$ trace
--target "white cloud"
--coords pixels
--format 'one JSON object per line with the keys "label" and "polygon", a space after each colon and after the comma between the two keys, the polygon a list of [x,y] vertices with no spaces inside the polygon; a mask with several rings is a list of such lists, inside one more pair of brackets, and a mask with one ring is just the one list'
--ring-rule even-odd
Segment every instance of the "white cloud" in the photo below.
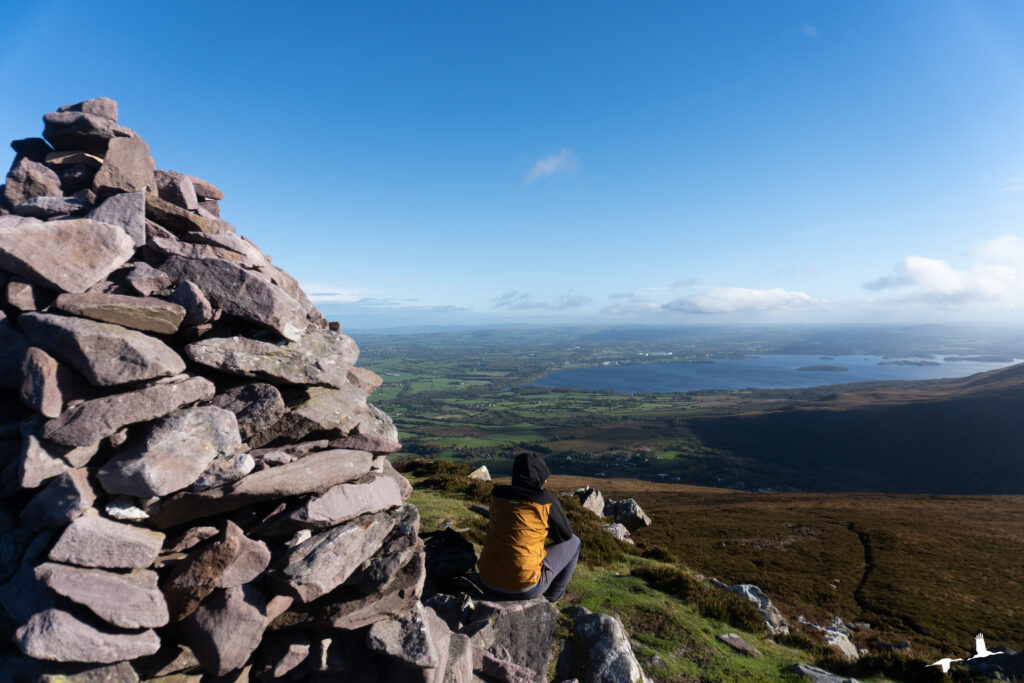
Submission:
{"label": "white cloud", "polygon": [[526,176],[525,180],[526,184],[530,184],[540,179],[548,177],[559,171],[574,169],[577,164],[577,158],[573,151],[567,148],[563,148],[559,153],[550,155],[535,162],[533,166]]}
{"label": "white cloud", "polygon": [[734,287],[708,289],[664,304],[663,308],[669,311],[702,314],[753,313],[795,309],[821,305],[825,302],[802,292],[785,290],[781,288],[765,289],[753,289]]}
{"label": "white cloud", "polygon": [[510,310],[526,310],[545,309],[564,310],[582,307],[591,301],[588,297],[569,293],[561,295],[551,302],[536,298],[533,294],[512,290],[504,293],[492,300],[494,308],[502,308]]}
{"label": "white cloud", "polygon": [[1005,235],[977,245],[971,250],[972,262],[968,268],[956,269],[944,260],[915,255],[909,256],[896,266],[893,273],[864,284],[866,289],[877,291],[900,290],[888,301],[928,303],[949,306],[964,306],[978,304],[1017,307],[1024,305],[1024,240],[1014,235]]}
{"label": "white cloud", "polygon": [[625,292],[611,295],[608,304],[601,310],[602,314],[617,316],[630,316],[662,312],[662,307],[650,298],[633,292]]}
{"label": "white cloud", "polygon": [[314,304],[333,303],[352,303],[362,299],[366,296],[350,288],[343,287],[345,283],[320,281],[303,281],[300,286]]}

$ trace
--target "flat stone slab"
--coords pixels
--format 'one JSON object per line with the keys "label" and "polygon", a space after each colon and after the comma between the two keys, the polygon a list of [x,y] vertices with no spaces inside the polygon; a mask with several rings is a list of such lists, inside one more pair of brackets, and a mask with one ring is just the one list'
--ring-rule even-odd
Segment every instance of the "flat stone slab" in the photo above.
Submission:
{"label": "flat stone slab", "polygon": [[397,570],[392,581],[379,590],[368,595],[348,600],[332,601],[323,607],[323,619],[333,627],[349,630],[355,630],[382,620],[407,614],[421,598],[426,575],[423,552],[421,548],[413,552],[408,562]]}
{"label": "flat stone slab", "polygon": [[17,469],[18,482],[21,487],[27,489],[37,488],[51,478],[77,467],[84,467],[98,451],[100,444],[96,443],[85,447],[66,447],[55,444],[39,437],[39,424],[34,419],[31,424],[23,423],[23,431],[22,446]]}
{"label": "flat stone slab", "polygon": [[755,657],[761,657],[762,655],[758,650],[749,644],[740,636],[734,633],[727,633],[725,634],[719,634],[717,638],[736,651]]}
{"label": "flat stone slab", "polygon": [[[247,268],[254,268],[259,265],[266,263],[265,259],[255,259],[247,255],[234,250],[211,244],[194,243],[165,237],[156,236],[149,239],[149,244],[155,251],[168,256],[177,256],[190,259],[217,259],[231,262]],[[225,235],[222,237],[236,237],[233,235]]]}
{"label": "flat stone slab", "polygon": [[297,529],[302,527],[318,529],[333,526],[364,514],[376,512],[403,505],[402,493],[395,479],[382,475],[371,475],[356,482],[340,484],[329,489],[324,493],[312,498],[292,513],[287,518]]}
{"label": "flat stone slab", "polygon": [[88,208],[89,204],[84,198],[76,197],[50,196],[38,196],[30,198],[14,207],[12,212],[18,215],[37,218],[45,220],[54,217],[72,215],[84,212]]}
{"label": "flat stone slab", "polygon": [[285,592],[304,602],[309,602],[335,589],[379,549],[395,524],[395,520],[386,513],[381,512],[370,515],[366,515],[311,537],[291,550],[284,560],[284,568],[274,577]]}
{"label": "flat stone slab", "polygon": [[132,239],[118,227],[86,218],[46,222],[14,216],[0,216],[0,268],[52,289],[64,292],[83,292],[129,260],[135,251]]}
{"label": "flat stone slab", "polygon": [[368,472],[371,466],[372,454],[363,451],[329,450],[309,454],[291,463],[254,472],[234,483],[196,493],[186,492],[176,494],[162,501],[150,510],[150,523],[157,528],[167,528],[196,519],[222,514],[253,503],[276,498],[323,492],[335,485],[358,479]]}
{"label": "flat stone slab", "polygon": [[188,280],[197,284],[212,304],[226,313],[272,329],[287,339],[297,342],[307,326],[306,311],[301,304],[267,279],[236,264],[216,259],[190,259],[170,255],[160,268],[176,282]]}
{"label": "flat stone slab", "polygon": [[154,654],[159,650],[160,640],[154,631],[148,630],[138,633],[125,633],[112,630],[103,630],[82,620],[68,612],[58,609],[48,609],[35,615],[15,633],[15,642],[25,654],[38,659],[62,662],[81,662],[112,663]]}
{"label": "flat stone slab", "polygon": [[107,492],[145,498],[166,495],[185,488],[195,482],[215,458],[235,454],[241,445],[235,417],[232,412],[213,406],[186,409],[151,424],[142,442],[121,451],[97,471],[100,483]]}
{"label": "flat stone slab", "polygon": [[151,336],[113,324],[73,317],[44,313],[23,313],[19,318],[19,325],[32,345],[39,347],[71,366],[95,386],[110,386],[180,374],[185,371],[185,362],[167,344]]}
{"label": "flat stone slab", "polygon": [[260,644],[268,622],[266,597],[253,584],[224,590],[218,590],[186,620],[185,628],[189,643],[203,667],[215,674],[222,676],[243,666]]}
{"label": "flat stone slab", "polygon": [[115,324],[132,329],[168,335],[176,333],[186,314],[185,308],[177,304],[154,297],[138,297],[114,294],[90,293],[66,293],[57,297],[53,304],[54,308],[69,314],[88,318],[93,320]]}
{"label": "flat stone slab", "polygon": [[339,388],[348,384],[348,372],[358,357],[358,347],[351,338],[342,334],[311,328],[296,342],[272,343],[237,336],[207,339],[187,345],[185,353],[192,361],[227,373],[287,384],[327,386]]}
{"label": "flat stone slab", "polygon": [[217,218],[208,218],[187,210],[163,199],[154,193],[146,193],[146,217],[174,233],[183,233],[192,231],[216,234],[226,233],[232,234],[236,231],[231,224]]}
{"label": "flat stone slab", "polygon": [[92,512],[84,514],[75,520],[66,528],[48,555],[50,561],[72,564],[80,566],[119,569],[146,568],[153,564],[161,549],[165,537],[162,533],[106,519]]}
{"label": "flat stone slab", "polygon": [[156,572],[145,570],[136,570],[126,575],[99,569],[86,569],[47,561],[35,568],[35,576],[55,592],[85,607],[110,624],[127,629],[154,628],[166,625],[169,621],[167,605],[157,585],[158,578]]}
{"label": "flat stone slab", "polygon": [[184,377],[175,381],[160,382],[140,389],[86,401],[66,410],[57,418],[46,423],[43,428],[43,437],[56,443],[68,446],[88,446],[114,434],[127,425],[154,420],[188,404],[212,399],[215,392],[214,384],[203,377]]}

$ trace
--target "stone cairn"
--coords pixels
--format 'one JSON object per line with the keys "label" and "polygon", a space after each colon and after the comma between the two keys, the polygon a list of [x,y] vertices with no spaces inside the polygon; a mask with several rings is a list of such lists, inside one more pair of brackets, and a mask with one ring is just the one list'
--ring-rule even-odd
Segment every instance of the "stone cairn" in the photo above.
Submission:
{"label": "stone cairn", "polygon": [[145,140],[117,122],[117,103],[101,97],[45,114],[43,138],[15,140],[16,157],[0,200],[0,569],[0,680],[303,680],[470,681],[473,675],[469,637],[455,633],[420,600],[426,572],[417,508],[406,503],[412,487],[383,457],[400,448],[389,417],[366,400],[382,380],[356,365],[358,346],[315,308],[296,282],[219,215],[220,190],[196,176],[157,170]]}

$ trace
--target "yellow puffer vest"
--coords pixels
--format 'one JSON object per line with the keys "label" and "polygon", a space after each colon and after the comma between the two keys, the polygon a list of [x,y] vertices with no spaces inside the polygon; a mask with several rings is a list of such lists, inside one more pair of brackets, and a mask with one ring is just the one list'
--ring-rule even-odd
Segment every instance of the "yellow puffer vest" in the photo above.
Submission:
{"label": "yellow puffer vest", "polygon": [[490,509],[490,520],[484,546],[478,564],[481,577],[487,585],[497,589],[513,591],[529,588],[540,580],[543,560],[546,554],[545,543],[548,533],[548,520],[551,504],[497,497],[492,497]]}

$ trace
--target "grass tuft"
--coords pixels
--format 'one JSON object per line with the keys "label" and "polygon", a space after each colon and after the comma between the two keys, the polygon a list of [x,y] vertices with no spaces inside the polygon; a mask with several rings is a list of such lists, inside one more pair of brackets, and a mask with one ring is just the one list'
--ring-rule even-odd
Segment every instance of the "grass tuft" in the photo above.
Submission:
{"label": "grass tuft", "polygon": [[764,623],[757,609],[752,603],[738,595],[696,579],[676,567],[656,565],[637,567],[631,570],[631,575],[641,578],[654,588],[693,605],[701,615],[707,618],[722,621],[738,628],[753,632],[763,632]]}

